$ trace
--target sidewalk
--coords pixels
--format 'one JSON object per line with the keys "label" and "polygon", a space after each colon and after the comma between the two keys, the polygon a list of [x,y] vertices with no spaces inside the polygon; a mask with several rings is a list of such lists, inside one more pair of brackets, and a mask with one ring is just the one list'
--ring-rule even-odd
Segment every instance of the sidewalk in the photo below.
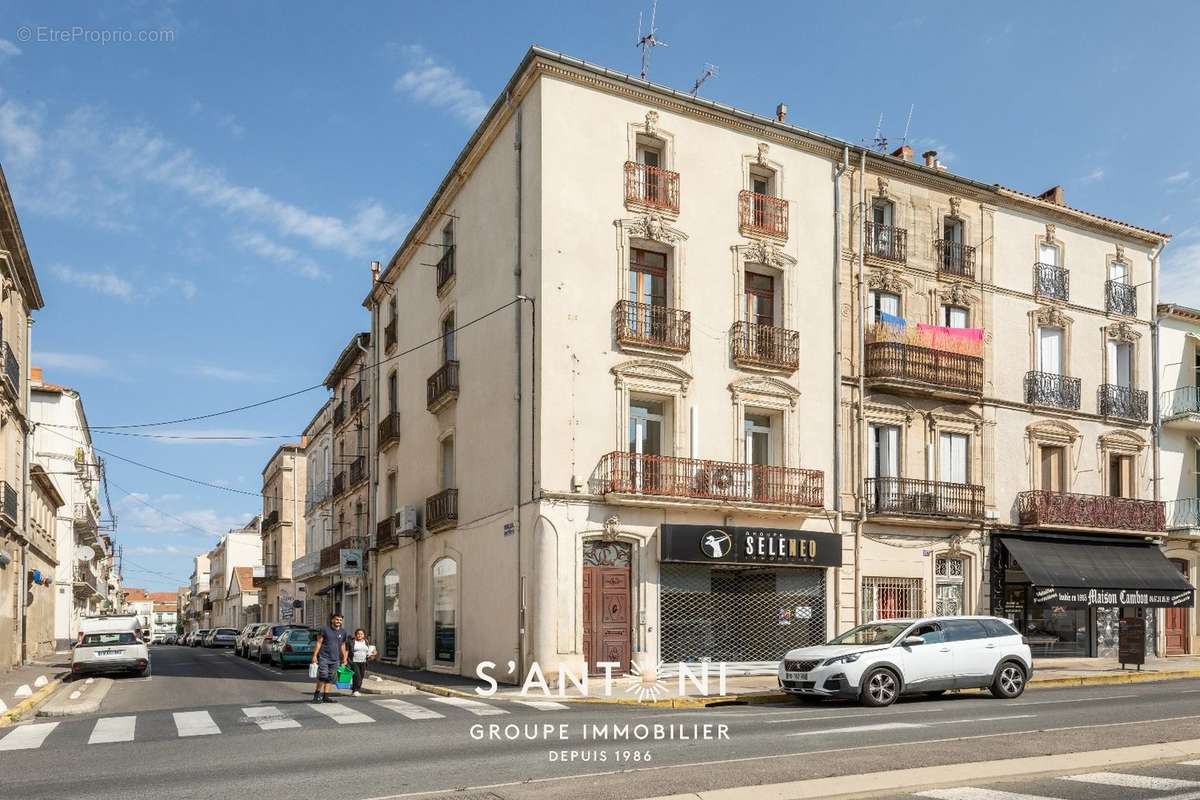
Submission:
{"label": "sidewalk", "polygon": [[53,691],[70,668],[70,655],[53,656],[0,674],[0,725],[10,721],[11,717],[25,715]]}
{"label": "sidewalk", "polygon": [[[717,694],[717,679],[714,673],[710,678],[710,695],[702,695],[690,684],[681,695],[677,678],[667,678],[657,684],[639,683],[629,677],[613,675],[611,696],[603,696],[603,677],[593,677],[590,695],[586,697],[575,687],[568,688],[560,698],[556,681],[551,683],[554,699],[579,702],[632,704],[686,707],[734,703],[782,702],[791,696],[779,691],[776,675],[727,676],[724,694]],[[1200,656],[1149,658],[1140,671],[1135,668],[1122,670],[1115,659],[1083,658],[1035,659],[1031,688],[1096,685],[1200,678]],[[446,696],[477,697],[476,689],[489,689],[486,682],[463,676],[373,662],[369,666],[369,672],[385,679],[383,683],[400,683],[419,690]],[[520,695],[520,687],[501,683],[493,696],[498,699],[543,698],[541,689],[532,688],[528,695]]]}

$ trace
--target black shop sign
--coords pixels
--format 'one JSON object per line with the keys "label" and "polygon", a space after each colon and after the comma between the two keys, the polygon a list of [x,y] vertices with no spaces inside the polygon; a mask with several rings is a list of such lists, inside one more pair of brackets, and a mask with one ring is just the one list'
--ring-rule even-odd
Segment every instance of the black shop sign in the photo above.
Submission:
{"label": "black shop sign", "polygon": [[660,561],[675,562],[721,564],[751,564],[802,567],[840,567],[842,563],[841,538],[838,534],[771,528],[667,524],[660,527]]}
{"label": "black shop sign", "polygon": [[1103,606],[1136,606],[1157,608],[1192,607],[1194,602],[1194,594],[1193,590],[1171,591],[1144,589],[1114,589],[1043,587],[1035,587],[1033,591],[1033,600],[1037,603],[1050,603],[1058,605],[1076,607]]}

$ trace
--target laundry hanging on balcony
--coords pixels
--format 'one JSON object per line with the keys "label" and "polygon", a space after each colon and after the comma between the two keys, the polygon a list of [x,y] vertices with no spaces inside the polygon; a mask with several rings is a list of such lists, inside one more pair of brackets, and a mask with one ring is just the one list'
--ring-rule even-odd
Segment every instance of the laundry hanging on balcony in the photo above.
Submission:
{"label": "laundry hanging on balcony", "polygon": [[882,325],[886,325],[901,329],[906,328],[906,320],[901,317],[890,314],[880,311],[877,315],[878,322]]}
{"label": "laundry hanging on balcony", "polygon": [[925,341],[920,345],[942,351],[959,353],[965,355],[982,356],[984,331],[980,328],[958,328],[918,323],[916,327],[918,337]]}

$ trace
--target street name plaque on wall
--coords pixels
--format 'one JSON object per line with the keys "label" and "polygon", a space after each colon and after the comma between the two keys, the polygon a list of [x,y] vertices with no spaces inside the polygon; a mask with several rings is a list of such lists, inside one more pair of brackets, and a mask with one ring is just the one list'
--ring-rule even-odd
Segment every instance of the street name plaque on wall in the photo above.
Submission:
{"label": "street name plaque on wall", "polygon": [[770,565],[788,567],[840,567],[842,563],[841,537],[836,534],[789,529],[746,527],[665,524],[660,527],[660,561],[667,562],[748,565]]}

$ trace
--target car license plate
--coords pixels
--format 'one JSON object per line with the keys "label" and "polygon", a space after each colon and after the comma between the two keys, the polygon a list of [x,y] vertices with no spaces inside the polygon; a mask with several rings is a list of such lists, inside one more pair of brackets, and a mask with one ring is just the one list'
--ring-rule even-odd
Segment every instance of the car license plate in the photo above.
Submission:
{"label": "car license plate", "polygon": [[785,680],[792,681],[805,681],[809,679],[809,673],[805,672],[785,672],[784,675]]}
{"label": "car license plate", "polygon": [[106,649],[104,650],[98,650],[96,653],[97,657],[106,658],[118,657],[125,654],[122,649]]}

